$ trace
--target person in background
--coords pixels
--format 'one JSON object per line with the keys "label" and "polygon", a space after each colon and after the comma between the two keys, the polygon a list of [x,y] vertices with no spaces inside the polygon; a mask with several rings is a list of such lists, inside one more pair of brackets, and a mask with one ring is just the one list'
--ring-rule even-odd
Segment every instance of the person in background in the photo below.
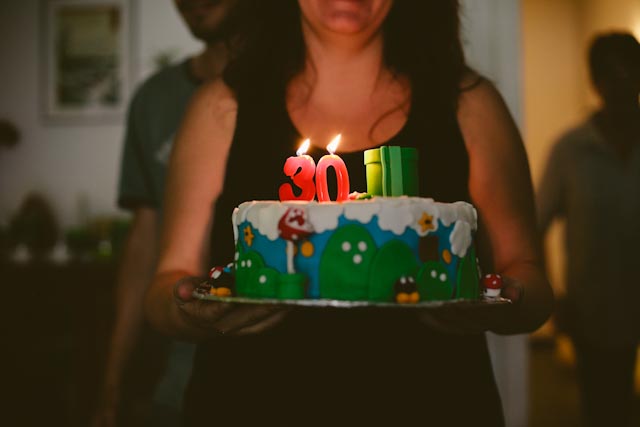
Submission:
{"label": "person in background", "polygon": [[583,414],[586,426],[629,426],[633,399],[633,382],[637,348],[640,336],[640,275],[638,271],[638,243],[640,239],[640,111],[638,100],[640,89],[640,43],[629,33],[609,33],[596,36],[590,48],[589,61],[592,82],[601,100],[601,107],[582,124],[564,135],[553,148],[540,185],[537,200],[540,230],[545,233],[554,218],[562,217],[566,219],[565,239],[567,258],[566,296],[558,309],[558,326],[569,334],[574,344]]}
{"label": "person in background", "polygon": [[162,203],[167,165],[174,138],[189,100],[201,84],[220,75],[228,59],[230,51],[230,36],[235,25],[233,12],[237,0],[174,0],[177,9],[193,36],[206,44],[202,52],[175,65],[168,66],[150,77],[141,85],[130,103],[121,168],[118,202],[119,206],[132,212],[133,218],[123,255],[117,280],[115,320],[107,357],[101,401],[94,419],[94,426],[137,425],[175,425],[179,420],[179,403],[190,369],[193,350],[192,344],[172,342],[152,332],[145,324],[142,308],[143,296],[155,270],[158,251],[158,235],[162,218]]}
{"label": "person in background", "polygon": [[[532,331],[551,314],[552,296],[541,262],[532,190],[526,154],[514,122],[495,87],[466,67],[460,41],[458,0],[417,1],[399,0],[305,0],[245,1],[253,6],[247,9],[255,21],[237,60],[230,62],[223,79],[206,84],[193,99],[170,160],[160,258],[156,276],[145,297],[145,309],[150,322],[165,334],[199,342],[184,407],[188,425],[443,425],[453,426],[484,425],[498,427],[504,423],[484,334],[488,329],[507,334]],[[457,309],[436,311],[314,310],[200,301],[191,296],[195,286],[210,266],[225,265],[234,259],[234,242],[230,219],[234,207],[247,200],[277,200],[278,187],[285,179],[281,165],[307,136],[315,143],[310,152],[316,159],[326,152],[324,146],[338,133],[343,133],[340,155],[347,165],[353,190],[366,189],[362,151],[382,144],[413,147],[419,149],[420,195],[444,202],[469,201],[477,207],[479,218],[479,258],[485,262],[485,271],[503,274],[506,286],[502,293],[515,303],[492,310]]]}

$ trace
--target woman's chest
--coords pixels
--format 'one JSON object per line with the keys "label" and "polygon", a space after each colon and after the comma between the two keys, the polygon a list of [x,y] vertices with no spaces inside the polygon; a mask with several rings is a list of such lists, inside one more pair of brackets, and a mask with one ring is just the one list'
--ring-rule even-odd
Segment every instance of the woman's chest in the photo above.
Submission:
{"label": "woman's chest", "polygon": [[391,93],[362,97],[352,97],[346,94],[331,100],[310,98],[305,102],[287,101],[287,113],[293,125],[304,138],[310,138],[315,146],[324,148],[337,134],[342,134],[341,151],[360,151],[389,141],[403,129],[407,122],[410,105],[407,97]]}

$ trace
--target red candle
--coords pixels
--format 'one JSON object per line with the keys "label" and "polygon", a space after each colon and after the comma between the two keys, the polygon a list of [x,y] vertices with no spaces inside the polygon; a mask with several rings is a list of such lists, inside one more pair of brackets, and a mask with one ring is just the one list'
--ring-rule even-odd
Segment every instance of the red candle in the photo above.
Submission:
{"label": "red candle", "polygon": [[326,147],[330,154],[322,157],[317,165],[316,174],[316,180],[317,194],[319,202],[326,202],[331,201],[328,189],[327,176],[327,169],[332,166],[336,173],[338,193],[336,201],[344,201],[348,200],[350,191],[349,175],[344,161],[338,156],[334,154],[341,139],[341,135],[339,135]]}
{"label": "red candle", "polygon": [[313,158],[305,154],[310,145],[310,140],[306,139],[296,153],[297,157],[289,157],[286,161],[283,169],[286,176],[290,177],[295,185],[302,190],[300,195],[296,196],[290,183],[282,184],[279,189],[279,197],[281,201],[288,201],[292,200],[305,201],[312,201],[315,197],[316,190],[313,179],[315,174],[316,166]]}

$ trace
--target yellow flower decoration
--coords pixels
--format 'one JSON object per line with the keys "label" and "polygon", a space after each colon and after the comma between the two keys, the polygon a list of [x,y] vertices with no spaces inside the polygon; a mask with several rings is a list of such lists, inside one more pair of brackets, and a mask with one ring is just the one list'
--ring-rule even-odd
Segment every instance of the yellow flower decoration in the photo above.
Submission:
{"label": "yellow flower decoration", "polygon": [[435,230],[435,225],[433,223],[433,216],[428,214],[427,212],[424,212],[418,223],[420,225],[422,233],[425,233],[431,230]]}
{"label": "yellow flower decoration", "polygon": [[248,246],[252,246],[253,241],[255,236],[254,235],[250,226],[246,226],[243,231],[244,233],[244,239]]}

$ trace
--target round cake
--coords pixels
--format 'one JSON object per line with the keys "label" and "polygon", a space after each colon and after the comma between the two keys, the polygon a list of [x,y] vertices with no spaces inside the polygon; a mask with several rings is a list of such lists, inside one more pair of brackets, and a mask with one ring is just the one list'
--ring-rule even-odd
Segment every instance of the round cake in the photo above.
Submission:
{"label": "round cake", "polygon": [[[479,276],[473,238],[477,227],[477,214],[473,206],[465,202],[439,203],[429,199],[414,197],[375,197],[371,199],[339,202],[299,202],[259,201],[245,202],[235,209],[232,217],[236,247],[235,260],[231,268],[234,278],[234,294],[241,297],[287,299],[327,299],[353,301],[412,303],[427,301],[480,298]],[[217,277],[226,273],[216,270]]]}

